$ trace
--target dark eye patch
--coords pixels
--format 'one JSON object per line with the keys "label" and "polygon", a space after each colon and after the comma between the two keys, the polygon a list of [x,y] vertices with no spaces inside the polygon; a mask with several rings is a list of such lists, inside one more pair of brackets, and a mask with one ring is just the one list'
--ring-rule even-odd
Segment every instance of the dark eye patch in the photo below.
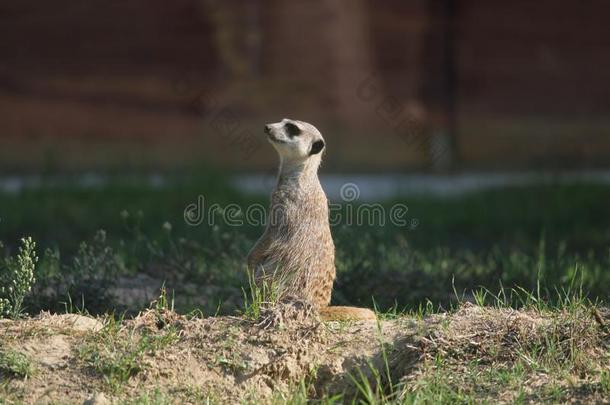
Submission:
{"label": "dark eye patch", "polygon": [[297,136],[301,134],[301,131],[299,127],[292,123],[289,123],[289,122],[284,125],[285,129],[288,135],[291,137]]}

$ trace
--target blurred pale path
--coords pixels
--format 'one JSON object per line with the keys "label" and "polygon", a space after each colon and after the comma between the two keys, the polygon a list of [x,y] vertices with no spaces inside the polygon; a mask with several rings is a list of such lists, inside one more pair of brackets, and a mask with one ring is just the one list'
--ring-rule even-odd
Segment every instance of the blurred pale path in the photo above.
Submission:
{"label": "blurred pale path", "polygon": [[[481,172],[472,172],[454,175],[409,174],[355,175],[320,175],[321,182],[330,200],[335,200],[339,202],[342,198],[341,187],[352,184],[356,186],[358,191],[358,200],[371,202],[393,198],[426,195],[445,197],[457,196],[470,192],[510,186],[545,185],[579,184],[581,183],[610,184],[610,171],[589,171],[575,172],[566,171],[558,172],[485,173]],[[275,182],[275,177],[266,175],[248,175],[235,178],[234,184],[242,191],[259,195],[262,191],[271,191]]]}
{"label": "blurred pale path", "polygon": [[[367,202],[385,200],[397,197],[405,197],[425,195],[440,197],[458,196],[471,192],[489,189],[516,186],[593,184],[610,185],[610,170],[579,171],[499,172],[494,173],[484,172],[465,172],[460,174],[446,175],[420,174],[320,174],[320,180],[330,200],[340,202],[342,198],[342,187],[354,187],[356,200]],[[94,173],[90,173],[78,176],[55,176],[51,177],[29,176],[10,176],[0,177],[0,192],[17,193],[27,189],[69,185],[76,188],[89,189],[104,186],[116,181],[115,177]],[[239,191],[247,194],[258,195],[268,194],[275,187],[276,175],[259,173],[230,176],[230,183]],[[144,176],[127,176],[126,179],[155,188],[171,187],[172,179],[161,174],[153,174]]]}

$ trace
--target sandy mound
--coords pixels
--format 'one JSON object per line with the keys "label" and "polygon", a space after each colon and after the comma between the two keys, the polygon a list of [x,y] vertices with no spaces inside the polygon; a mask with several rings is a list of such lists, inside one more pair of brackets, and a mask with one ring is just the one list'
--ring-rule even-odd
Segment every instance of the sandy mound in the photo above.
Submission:
{"label": "sandy mound", "polygon": [[[263,310],[259,319],[253,320],[236,317],[198,318],[191,319],[166,310],[149,310],[132,319],[119,323],[111,319],[96,319],[75,315],[58,316],[43,314],[33,319],[0,323],[0,340],[3,351],[16,351],[28,357],[34,371],[26,377],[10,376],[0,394],[10,401],[30,403],[85,403],[95,404],[118,403],[126,399],[161,397],[168,403],[198,403],[283,402],[293,397],[296,390],[313,399],[341,393],[345,401],[362,394],[355,382],[367,380],[372,388],[392,399],[417,393],[422,382],[438,369],[438,359],[442,358],[455,379],[474,359],[483,367],[490,364],[515,365],[524,354],[538,348],[549,351],[550,335],[553,340],[553,355],[560,361],[569,359],[576,379],[585,381],[591,367],[576,356],[586,356],[600,361],[593,366],[601,368],[607,359],[609,335],[590,313],[549,313],[482,308],[467,304],[455,313],[438,315],[423,319],[405,317],[377,322],[321,323],[309,305],[296,301]],[[603,395],[601,389],[589,389],[582,398],[597,400]],[[496,401],[513,401],[511,392],[493,392]],[[482,390],[480,399],[489,399]],[[601,322],[608,322],[605,314]]]}

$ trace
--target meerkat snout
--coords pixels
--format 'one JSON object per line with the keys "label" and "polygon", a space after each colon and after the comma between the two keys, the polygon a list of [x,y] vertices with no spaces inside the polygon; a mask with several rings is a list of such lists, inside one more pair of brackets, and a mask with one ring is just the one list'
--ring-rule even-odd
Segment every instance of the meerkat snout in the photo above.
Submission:
{"label": "meerkat snout", "polygon": [[282,159],[293,160],[305,160],[312,156],[320,154],[325,147],[325,142],[320,132],[312,125],[305,122],[285,118],[282,121],[265,125],[264,131],[267,135],[269,141],[274,147]]}

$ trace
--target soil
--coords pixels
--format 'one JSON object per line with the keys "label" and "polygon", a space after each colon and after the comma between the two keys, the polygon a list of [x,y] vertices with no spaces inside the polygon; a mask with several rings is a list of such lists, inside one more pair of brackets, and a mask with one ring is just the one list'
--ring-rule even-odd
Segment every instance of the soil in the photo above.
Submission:
{"label": "soil", "polygon": [[[171,403],[250,403],[284,402],[300,384],[306,384],[307,397],[314,399],[341,393],[346,401],[359,395],[353,377],[373,375],[371,370],[382,370],[379,382],[386,383],[389,378],[410,386],[423,374],[429,361],[440,354],[458,364],[476,356],[481,361],[512,361],[518,347],[522,348],[546,335],[551,327],[557,330],[556,317],[533,311],[517,311],[509,309],[489,309],[467,304],[455,313],[419,318],[405,316],[389,320],[342,323],[335,322],[323,323],[306,303],[296,301],[263,310],[257,320],[235,317],[188,318],[165,309],[151,309],[134,318],[117,324],[108,318],[94,318],[76,314],[58,315],[43,313],[34,318],[0,322],[0,350],[18,351],[31,360],[34,372],[24,378],[12,377],[0,369],[0,403],[50,403],[99,404],[122,403],[149,395],[160,395]],[[124,381],[113,383],[107,368],[95,366],[95,359],[128,356],[125,342],[138,342],[151,337],[167,343],[148,346],[137,358],[137,366]],[[565,320],[568,329],[582,324],[582,350],[608,365],[608,334],[593,316],[573,321]],[[604,394],[598,389],[590,389],[578,401],[604,402]],[[493,398],[498,402],[512,402],[514,393],[504,391]],[[97,357],[86,353],[93,347],[97,348]],[[602,322],[608,322],[608,314],[602,314]]]}

